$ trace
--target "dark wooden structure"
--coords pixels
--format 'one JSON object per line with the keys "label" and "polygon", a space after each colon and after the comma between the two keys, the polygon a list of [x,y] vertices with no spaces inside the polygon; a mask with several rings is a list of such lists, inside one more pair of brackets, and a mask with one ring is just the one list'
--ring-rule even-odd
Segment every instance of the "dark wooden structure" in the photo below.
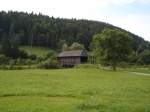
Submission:
{"label": "dark wooden structure", "polygon": [[82,64],[87,62],[88,56],[88,54],[86,50],[74,50],[70,51],[65,51],[61,52],[58,56],[58,59],[60,66],[67,67],[72,67],[78,64]]}

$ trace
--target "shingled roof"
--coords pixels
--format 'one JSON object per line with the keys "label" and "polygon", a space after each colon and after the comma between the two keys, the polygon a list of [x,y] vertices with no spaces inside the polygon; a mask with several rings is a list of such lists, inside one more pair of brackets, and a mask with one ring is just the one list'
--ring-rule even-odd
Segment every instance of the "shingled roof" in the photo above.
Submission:
{"label": "shingled roof", "polygon": [[88,54],[86,50],[74,50],[70,51],[64,51],[59,54],[58,57],[75,57],[79,56],[86,57],[88,56]]}

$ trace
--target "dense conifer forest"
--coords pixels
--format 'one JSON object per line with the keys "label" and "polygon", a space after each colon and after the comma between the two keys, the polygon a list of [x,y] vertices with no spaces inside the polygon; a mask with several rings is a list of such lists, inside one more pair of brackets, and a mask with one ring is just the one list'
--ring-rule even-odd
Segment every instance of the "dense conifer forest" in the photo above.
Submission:
{"label": "dense conifer forest", "polygon": [[[8,11],[10,12],[1,11],[0,14],[0,38],[1,44],[3,40],[10,40],[14,43],[18,45],[39,46],[52,48],[57,50],[61,48],[64,43],[70,45],[74,42],[77,42],[84,45],[84,46],[88,51],[90,48],[90,43],[92,40],[93,35],[98,34],[96,33],[101,33],[104,28],[119,28],[107,23],[96,21],[83,20],[71,19],[67,19],[50,17],[45,15],[39,14],[30,13],[18,12]],[[129,32],[130,35],[132,36],[134,40],[133,47],[136,52],[142,52],[143,50],[150,49],[150,43],[145,41],[144,40],[144,39],[136,35]]]}

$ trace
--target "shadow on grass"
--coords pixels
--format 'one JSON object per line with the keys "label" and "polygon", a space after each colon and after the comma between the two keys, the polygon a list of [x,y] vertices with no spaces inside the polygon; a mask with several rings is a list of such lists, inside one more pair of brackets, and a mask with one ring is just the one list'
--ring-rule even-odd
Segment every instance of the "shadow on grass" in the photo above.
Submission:
{"label": "shadow on grass", "polygon": [[51,94],[39,93],[33,94],[35,93],[11,93],[7,94],[1,94],[0,97],[18,97],[23,96],[21,97],[28,96],[34,96],[32,97],[36,96],[49,97],[56,97],[69,98],[78,98],[80,97],[70,94]]}

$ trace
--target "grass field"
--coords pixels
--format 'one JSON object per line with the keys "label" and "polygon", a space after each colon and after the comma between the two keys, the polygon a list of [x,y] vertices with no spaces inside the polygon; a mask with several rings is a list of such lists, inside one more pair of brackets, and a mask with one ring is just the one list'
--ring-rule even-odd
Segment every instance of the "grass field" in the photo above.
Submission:
{"label": "grass field", "polygon": [[42,47],[32,47],[32,48],[29,46],[21,46],[20,49],[24,50],[28,53],[30,54],[34,54],[38,56],[38,57],[42,57],[47,55],[46,54],[51,50],[50,48]]}
{"label": "grass field", "polygon": [[93,69],[62,69],[58,70],[24,70],[0,71],[0,112],[150,112],[150,76],[138,75],[130,73],[132,72],[122,71],[118,71],[116,72],[103,70]]}

